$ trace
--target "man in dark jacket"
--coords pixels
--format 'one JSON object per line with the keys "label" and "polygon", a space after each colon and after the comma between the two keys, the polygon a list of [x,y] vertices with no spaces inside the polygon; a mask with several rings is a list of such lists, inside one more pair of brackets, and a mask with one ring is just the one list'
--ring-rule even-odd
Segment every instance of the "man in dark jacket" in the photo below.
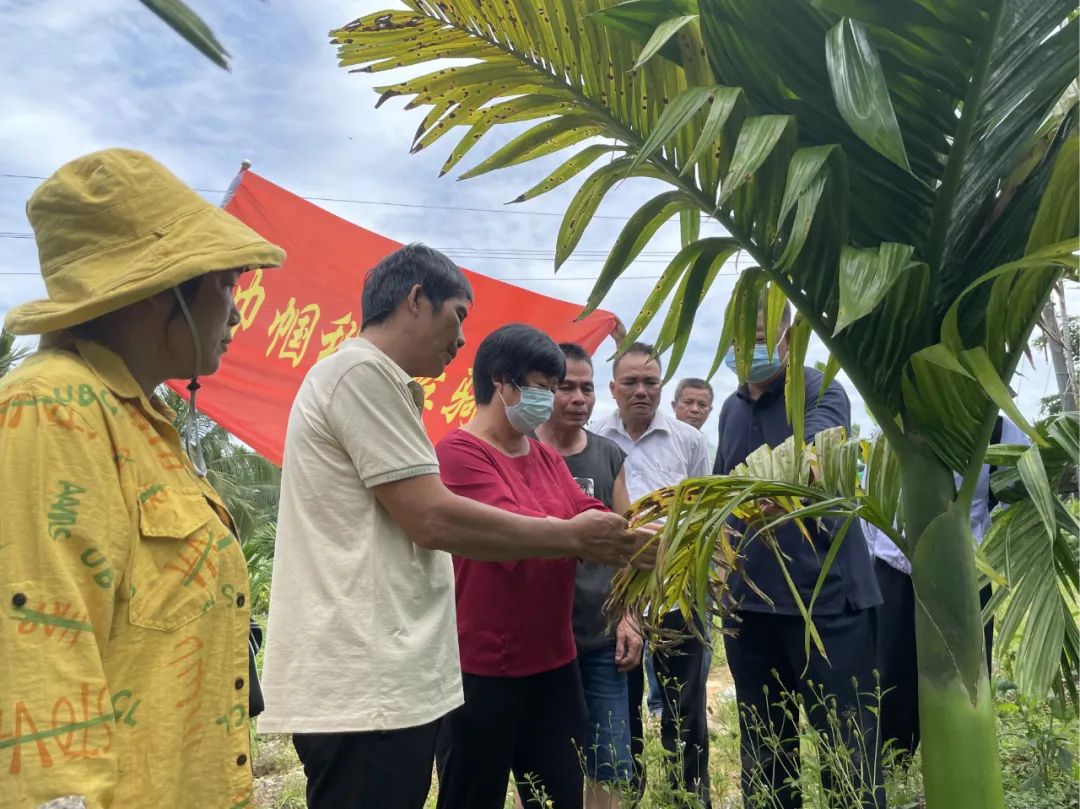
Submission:
{"label": "man in dark jacket", "polygon": [[[793,698],[801,696],[810,720],[842,755],[844,746],[850,751],[850,777],[837,777],[823,769],[824,788],[839,790],[841,784],[853,786],[865,807],[884,807],[879,744],[873,712],[874,662],[873,608],[881,602],[871,558],[856,521],[849,529],[814,604],[812,619],[825,647],[827,660],[812,647],[808,660],[804,649],[805,625],[774,550],[752,537],[744,546],[744,573],[730,579],[731,595],[737,607],[726,624],[738,634],[725,637],[726,653],[739,701],[743,792],[748,807],[753,794],[765,791],[784,809],[800,808],[798,714]],[[757,345],[751,370],[736,392],[725,401],[719,417],[719,442],[714,474],[728,474],[762,444],[777,447],[793,434],[786,415],[785,376],[791,315],[787,308],[780,327],[783,335],[771,359],[766,349],[764,319],[759,308]],[[810,526],[812,543],[792,524],[775,531],[780,553],[804,604],[809,604],[837,525]],[[833,381],[819,398],[824,375],[805,367],[805,438],[809,443],[818,431],[837,426],[850,427],[850,404],[842,386]],[[768,597],[768,601],[748,585],[747,579]],[[745,525],[734,524],[733,532],[745,532]],[[729,351],[728,364],[734,371],[734,356]]]}

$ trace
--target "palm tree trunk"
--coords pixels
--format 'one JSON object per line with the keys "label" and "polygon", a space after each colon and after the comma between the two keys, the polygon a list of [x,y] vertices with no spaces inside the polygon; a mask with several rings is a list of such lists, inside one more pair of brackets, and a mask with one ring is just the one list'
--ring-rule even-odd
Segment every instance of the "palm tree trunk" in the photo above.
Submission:
{"label": "palm tree trunk", "polygon": [[[1050,354],[1058,386],[1062,411],[1070,412],[1077,410],[1077,400],[1074,371],[1070,366],[1068,349],[1072,346],[1066,346],[1065,340],[1068,328],[1068,320],[1063,318],[1064,330],[1058,320],[1055,308],[1055,294],[1052,293],[1043,310],[1042,321],[1048,350]],[[1061,306],[1064,311],[1064,296],[1061,295]]]}
{"label": "palm tree trunk", "polygon": [[927,451],[915,450],[901,460],[907,532],[914,542],[913,579],[916,597],[916,635],[919,677],[919,710],[923,741],[922,768],[928,809],[1005,809],[996,739],[994,706],[986,665],[970,517],[970,498],[956,497],[951,472]]}

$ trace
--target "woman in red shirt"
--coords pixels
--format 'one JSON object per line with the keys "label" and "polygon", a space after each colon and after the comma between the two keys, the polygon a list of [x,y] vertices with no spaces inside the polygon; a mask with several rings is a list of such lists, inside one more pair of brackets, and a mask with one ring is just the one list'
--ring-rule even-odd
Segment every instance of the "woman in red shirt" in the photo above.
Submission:
{"label": "woman in red shirt", "polygon": [[[583,785],[581,760],[586,742],[586,713],[571,622],[576,559],[533,559],[510,562],[484,562],[454,557],[458,630],[465,704],[444,718],[438,739],[439,809],[502,809],[511,771],[523,795],[546,794],[558,809],[581,809]],[[527,436],[549,417],[556,388],[565,374],[565,357],[555,342],[536,328],[514,323],[494,331],[478,347],[473,370],[476,416],[465,426],[446,436],[436,447],[444,484],[456,493],[505,510],[529,516],[570,518],[585,510],[606,508],[601,502],[584,494],[558,452]]]}

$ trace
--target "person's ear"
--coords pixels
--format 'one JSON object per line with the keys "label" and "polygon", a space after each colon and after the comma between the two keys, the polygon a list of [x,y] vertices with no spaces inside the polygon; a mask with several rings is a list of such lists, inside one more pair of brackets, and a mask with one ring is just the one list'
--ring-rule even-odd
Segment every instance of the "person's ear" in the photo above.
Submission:
{"label": "person's ear", "polygon": [[407,308],[410,313],[415,315],[419,314],[420,308],[420,301],[423,296],[423,287],[419,284],[415,284],[410,290],[406,299]]}

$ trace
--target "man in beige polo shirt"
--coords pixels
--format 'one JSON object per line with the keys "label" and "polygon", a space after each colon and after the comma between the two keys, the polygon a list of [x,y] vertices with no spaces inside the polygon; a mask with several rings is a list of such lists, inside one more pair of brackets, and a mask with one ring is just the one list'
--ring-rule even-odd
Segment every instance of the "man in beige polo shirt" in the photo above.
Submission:
{"label": "man in beige polo shirt", "polygon": [[259,720],[260,732],[291,732],[308,779],[307,798],[310,809],[349,807],[422,807],[430,785],[437,720],[463,702],[455,617],[452,554],[485,560],[572,556],[612,564],[625,564],[636,545],[621,516],[590,510],[570,520],[529,518],[507,513],[449,493],[440,480],[438,462],[422,425],[423,391],[412,377],[440,375],[464,343],[461,327],[472,302],[472,290],[462,271],[447,257],[422,245],[409,245],[386,257],[369,273],[362,295],[362,334],[310,369],[294,401],[287,432],[264,674],[266,710]]}

